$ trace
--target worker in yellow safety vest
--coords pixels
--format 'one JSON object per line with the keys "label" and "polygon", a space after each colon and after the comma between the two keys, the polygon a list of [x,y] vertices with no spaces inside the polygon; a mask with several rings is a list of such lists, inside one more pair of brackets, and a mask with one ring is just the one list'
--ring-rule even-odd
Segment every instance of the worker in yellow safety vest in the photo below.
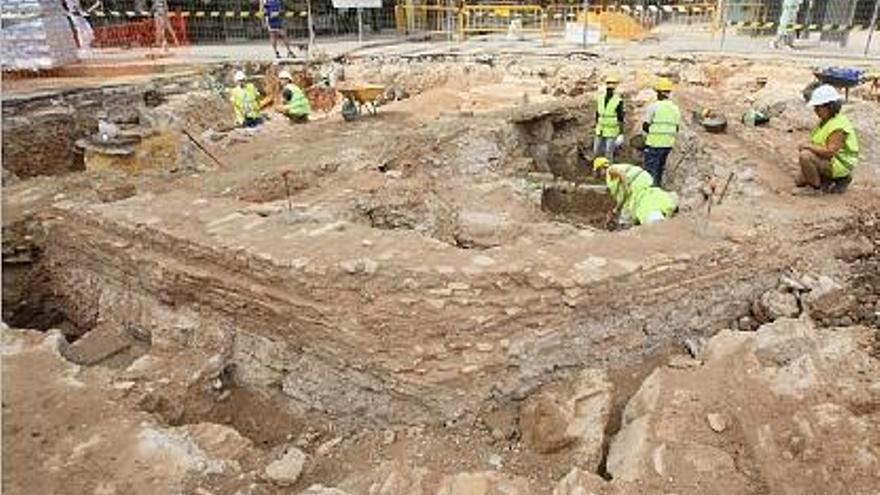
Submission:
{"label": "worker in yellow safety vest", "polygon": [[663,173],[667,159],[674,146],[681,119],[681,113],[679,107],[668,98],[674,86],[668,78],[659,78],[654,86],[657,96],[657,100],[648,106],[642,128],[646,135],[644,153],[644,167],[653,177],[655,186],[661,186]]}
{"label": "worker in yellow safety vest", "polygon": [[653,186],[653,179],[648,172],[638,166],[627,164],[611,164],[605,157],[597,157],[593,162],[594,171],[604,172],[609,193],[615,201],[615,208],[611,215],[618,214],[620,224],[627,224],[631,222],[638,224],[648,224],[663,220],[674,215],[678,208],[676,198],[671,194],[658,187]]}
{"label": "worker in yellow safety vest", "polygon": [[281,112],[289,118],[293,122],[307,122],[311,111],[310,102],[302,89],[292,82],[292,77],[289,71],[283,69],[279,75],[279,80],[282,86],[282,108]]}
{"label": "worker in yellow safety vest", "polygon": [[605,87],[597,94],[597,98],[595,135],[593,149],[594,157],[603,156],[613,161],[616,149],[623,144],[624,112],[624,105],[620,96],[616,93],[616,89],[620,83],[620,77],[612,74],[605,78]]}
{"label": "worker in yellow safety vest", "polygon": [[852,180],[852,175],[859,158],[859,143],[853,124],[841,111],[842,101],[840,93],[831,85],[821,85],[812,92],[808,105],[813,108],[819,120],[817,127],[812,131],[810,143],[799,145],[799,162],[801,173],[796,182],[796,186],[834,193],[844,193]]}
{"label": "worker in yellow safety vest", "polygon": [[260,112],[260,94],[253,83],[245,83],[246,79],[246,74],[240,70],[234,73],[233,79],[235,84],[229,91],[229,95],[235,114],[235,121],[237,125],[245,127],[255,127],[261,123]]}

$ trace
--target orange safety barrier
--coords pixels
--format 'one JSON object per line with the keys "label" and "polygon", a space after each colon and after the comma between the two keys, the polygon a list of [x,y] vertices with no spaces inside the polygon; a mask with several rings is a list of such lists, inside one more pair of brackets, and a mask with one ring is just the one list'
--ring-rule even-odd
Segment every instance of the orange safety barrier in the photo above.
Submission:
{"label": "orange safety barrier", "polygon": [[[156,45],[156,21],[151,16],[140,20],[104,26],[98,26],[94,28],[94,40],[91,46],[100,48],[119,47],[129,47],[136,46],[147,47]],[[169,15],[167,21],[173,30],[179,45],[188,44],[186,17],[179,15]]]}

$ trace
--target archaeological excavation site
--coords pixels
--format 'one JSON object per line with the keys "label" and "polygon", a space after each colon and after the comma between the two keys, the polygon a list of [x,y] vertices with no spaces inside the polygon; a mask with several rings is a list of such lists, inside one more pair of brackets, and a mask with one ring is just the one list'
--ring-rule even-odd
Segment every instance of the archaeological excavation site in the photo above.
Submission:
{"label": "archaeological excavation site", "polygon": [[[33,76],[4,70],[2,105],[2,489],[7,494],[159,495],[879,495],[880,485],[880,95],[875,83],[839,87],[838,108],[858,137],[858,163],[841,189],[795,187],[818,124],[819,75],[820,56],[667,51],[651,39],[610,49],[517,50],[474,41],[474,48],[427,41],[344,53],[310,53],[310,60],[151,60]],[[677,207],[655,222],[624,215],[635,193],[618,203],[611,176],[620,163],[649,170],[658,96],[666,94],[680,111],[674,144],[652,190],[668,194]],[[606,172],[593,143],[607,111],[597,103],[610,85],[622,102],[616,151]],[[292,85],[311,105],[306,120],[285,115]],[[241,104],[251,87],[260,97]]]}

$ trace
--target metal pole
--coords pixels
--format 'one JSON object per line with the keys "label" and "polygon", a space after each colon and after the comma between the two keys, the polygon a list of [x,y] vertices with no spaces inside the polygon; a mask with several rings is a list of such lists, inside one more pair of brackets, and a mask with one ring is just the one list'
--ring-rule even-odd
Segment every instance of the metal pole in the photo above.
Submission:
{"label": "metal pole", "polygon": [[311,0],[307,0],[307,23],[308,35],[307,56],[307,60],[312,61],[312,55],[315,38],[313,21],[311,5]]}
{"label": "metal pole", "polygon": [[451,43],[453,40],[454,18],[453,17],[453,5],[452,0],[447,0],[446,5],[446,20],[447,38],[447,42]]}
{"label": "metal pole", "polygon": [[363,41],[363,32],[362,13],[363,9],[359,7],[357,10],[358,28],[358,41],[360,45]]}
{"label": "metal pole", "polygon": [[721,7],[720,17],[722,26],[722,33],[720,43],[720,49],[723,51],[726,39],[727,17],[727,6],[725,0],[718,0]]}
{"label": "metal pole", "polygon": [[878,11],[880,11],[880,0],[876,0],[871,22],[870,21],[869,31],[864,53],[866,57],[868,56],[870,47],[872,42],[873,34],[877,27],[878,15]]}
{"label": "metal pole", "polygon": [[587,46],[588,36],[588,24],[589,4],[589,0],[584,0],[583,6],[584,12],[584,19],[582,37],[582,43],[585,48]]}
{"label": "metal pole", "polygon": [[[717,32],[719,28],[720,21],[723,5],[723,0],[717,0],[713,17],[712,21],[713,23],[712,36],[711,38],[713,42]],[[674,9],[673,16],[676,15],[675,11]]]}

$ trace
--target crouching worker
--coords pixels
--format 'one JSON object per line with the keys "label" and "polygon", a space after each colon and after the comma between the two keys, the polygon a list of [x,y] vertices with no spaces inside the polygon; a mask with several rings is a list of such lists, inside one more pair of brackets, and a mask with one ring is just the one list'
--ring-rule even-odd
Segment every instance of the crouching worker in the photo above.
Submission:
{"label": "crouching worker", "polygon": [[235,84],[229,91],[229,95],[235,114],[235,121],[238,126],[249,127],[255,127],[261,123],[260,112],[260,96],[258,91],[253,83],[245,83],[246,79],[245,73],[239,70],[235,72],[233,79]]}
{"label": "crouching worker", "polygon": [[289,118],[293,122],[307,122],[311,111],[309,100],[301,88],[292,82],[292,77],[288,70],[282,70],[279,75],[279,80],[282,86],[282,107],[281,112]]}
{"label": "crouching worker", "polygon": [[830,85],[821,85],[814,90],[807,105],[813,108],[820,122],[812,132],[810,143],[799,145],[799,162],[801,173],[796,182],[796,186],[833,193],[844,193],[851,182],[853,171],[859,160],[859,145],[855,130],[849,119],[841,113],[842,99],[838,91]]}
{"label": "crouching worker", "polygon": [[604,173],[609,193],[614,200],[616,206],[611,215],[618,215],[618,222],[624,226],[631,223],[640,224],[647,224],[666,219],[674,215],[678,208],[677,203],[673,195],[658,187],[653,186],[653,178],[650,173],[638,166],[627,164],[610,164],[605,157],[597,157],[592,164],[595,172]]}

